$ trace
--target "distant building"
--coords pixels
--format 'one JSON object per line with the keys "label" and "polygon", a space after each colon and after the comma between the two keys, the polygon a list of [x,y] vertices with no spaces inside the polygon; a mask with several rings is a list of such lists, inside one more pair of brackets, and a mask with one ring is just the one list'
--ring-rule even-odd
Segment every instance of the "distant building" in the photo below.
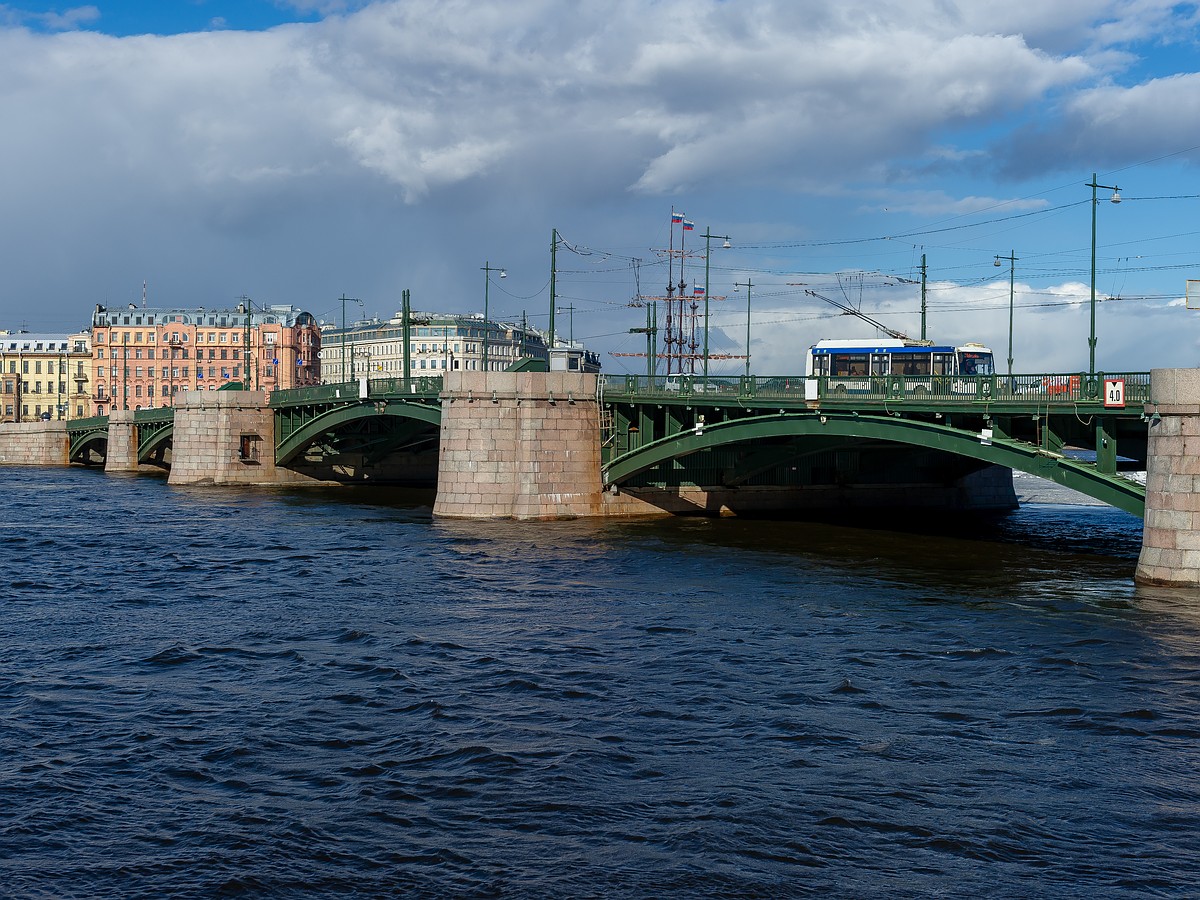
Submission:
{"label": "distant building", "polygon": [[[485,323],[482,317],[422,312],[410,313],[409,341],[409,372],[411,376],[440,375],[449,370],[484,371],[485,339],[488,371],[501,371],[523,358],[549,359],[544,335],[530,327],[496,321]],[[325,383],[344,383],[363,376],[375,378],[400,377],[404,375],[404,341],[402,317],[398,314],[386,321],[371,319],[352,323],[345,329],[327,325],[322,328],[322,376]]]}
{"label": "distant building", "polygon": [[550,371],[566,371],[590,373],[599,373],[601,368],[599,355],[595,352],[586,349],[581,343],[561,340],[556,338],[555,345],[550,354]]}
{"label": "distant building", "polygon": [[4,422],[26,422],[40,419],[65,420],[85,417],[91,414],[89,382],[91,375],[90,335],[85,332],[69,335],[49,335],[0,331],[0,395]]}
{"label": "distant building", "polygon": [[233,309],[180,309],[129,307],[110,310],[97,305],[92,319],[92,358],[93,410],[96,415],[108,414],[111,410],[171,406],[180,391],[215,390],[237,382],[250,389],[270,391],[319,384],[321,333],[312,315],[291,306],[274,306],[249,310],[244,303]]}

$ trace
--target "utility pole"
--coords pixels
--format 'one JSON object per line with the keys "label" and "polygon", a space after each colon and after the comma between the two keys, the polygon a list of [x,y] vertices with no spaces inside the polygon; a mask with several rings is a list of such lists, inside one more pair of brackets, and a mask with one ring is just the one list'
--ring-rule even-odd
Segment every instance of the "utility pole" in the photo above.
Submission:
{"label": "utility pole", "polygon": [[709,341],[710,289],[710,274],[711,238],[716,237],[724,240],[723,249],[728,249],[732,246],[728,235],[711,235],[710,227],[706,226],[705,239],[705,294],[703,344],[703,378],[707,386],[709,371]]}
{"label": "utility pole", "polygon": [[244,294],[242,298],[245,316],[244,329],[244,347],[243,352],[244,370],[242,376],[244,390],[253,390],[250,374],[251,358],[251,311],[252,305],[250,299]]}
{"label": "utility pole", "polygon": [[556,251],[559,240],[557,229],[552,229],[551,260],[550,295],[549,328],[548,362],[555,343],[555,318],[556,296]]}
{"label": "utility pole", "polygon": [[920,307],[921,319],[920,337],[923,341],[927,339],[926,328],[927,300],[926,292],[927,290],[927,273],[926,254],[923,253],[921,259],[921,303]]}
{"label": "utility pole", "polygon": [[403,335],[402,360],[404,371],[404,389],[405,393],[411,392],[411,368],[410,327],[411,312],[410,303],[410,292],[407,288],[402,291],[402,331]]}

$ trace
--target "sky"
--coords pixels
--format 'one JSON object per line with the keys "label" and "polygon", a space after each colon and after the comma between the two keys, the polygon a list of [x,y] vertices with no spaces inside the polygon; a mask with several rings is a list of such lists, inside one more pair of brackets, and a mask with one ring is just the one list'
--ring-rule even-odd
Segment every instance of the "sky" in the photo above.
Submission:
{"label": "sky", "polygon": [[[393,316],[406,288],[421,311],[481,313],[487,292],[490,317],[548,327],[553,243],[556,331],[598,351],[608,374],[645,372],[645,341],[646,299],[678,281],[681,239],[687,296],[708,279],[710,372],[743,373],[749,309],[751,371],[762,376],[802,372],[805,349],[819,338],[874,338],[882,333],[821,297],[857,308],[894,331],[920,337],[923,270],[927,337],[941,343],[984,342],[1005,371],[1011,338],[1015,373],[1085,371],[1089,364],[1092,222],[1095,217],[1096,369],[1111,373],[1200,364],[1200,283],[1188,309],[1187,280],[1200,278],[1200,14],[1199,4],[1136,0],[611,0],[602,4],[549,0],[196,0],[70,3],[0,2],[0,328],[62,334],[86,328],[96,304],[194,308],[289,303],[337,323],[346,295],[352,315]],[[670,221],[674,210],[696,225],[686,235]]]}

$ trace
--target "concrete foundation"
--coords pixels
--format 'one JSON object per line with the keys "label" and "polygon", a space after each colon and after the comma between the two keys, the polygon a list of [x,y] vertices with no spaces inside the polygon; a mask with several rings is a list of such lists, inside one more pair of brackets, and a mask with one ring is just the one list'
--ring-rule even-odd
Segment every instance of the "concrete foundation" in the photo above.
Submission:
{"label": "concrete foundation", "polygon": [[451,372],[444,379],[438,484],[434,516],[458,518],[509,518],[527,520],[564,519],[603,515],[600,476],[600,433],[596,375],[566,372],[535,373]]}
{"label": "concrete foundation", "polygon": [[310,483],[305,476],[275,466],[274,416],[268,405],[268,394],[263,391],[190,391],[177,396],[173,437],[172,462],[168,483],[179,485],[207,485],[240,484],[269,485]]}
{"label": "concrete foundation", "polygon": [[1151,401],[1146,407],[1146,413],[1162,417],[1149,427],[1145,515],[1142,547],[1134,579],[1141,584],[1200,586],[1200,369],[1153,369],[1151,373]]}
{"label": "concrete foundation", "polygon": [[0,430],[0,465],[25,466],[69,466],[69,442],[64,421],[37,421],[26,423],[6,423]]}

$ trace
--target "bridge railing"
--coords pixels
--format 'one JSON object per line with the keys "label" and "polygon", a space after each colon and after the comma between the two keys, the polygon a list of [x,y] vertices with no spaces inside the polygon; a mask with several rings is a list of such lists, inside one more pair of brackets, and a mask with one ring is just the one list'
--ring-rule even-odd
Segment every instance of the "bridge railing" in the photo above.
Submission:
{"label": "bridge railing", "polygon": [[904,376],[900,375],[828,377],[782,376],[716,376],[676,375],[648,376],[642,375],[604,376],[603,393],[609,397],[650,397],[725,400],[775,400],[793,402],[841,402],[862,401],[883,403],[986,404],[1042,405],[1075,404],[1103,405],[1107,383],[1119,382],[1125,407],[1149,402],[1149,372],[1091,373],[970,376]]}
{"label": "bridge railing", "polygon": [[[333,384],[324,384],[271,392],[269,405],[274,408],[286,406],[317,404],[360,398],[361,387],[358,381]],[[421,376],[406,378],[400,377],[368,379],[367,397],[386,397],[409,396],[436,397],[441,390],[442,376]]]}
{"label": "bridge railing", "polygon": [[135,424],[143,425],[154,424],[162,424],[173,422],[174,418],[174,411],[173,407],[160,407],[136,410],[134,414],[134,420]]}

